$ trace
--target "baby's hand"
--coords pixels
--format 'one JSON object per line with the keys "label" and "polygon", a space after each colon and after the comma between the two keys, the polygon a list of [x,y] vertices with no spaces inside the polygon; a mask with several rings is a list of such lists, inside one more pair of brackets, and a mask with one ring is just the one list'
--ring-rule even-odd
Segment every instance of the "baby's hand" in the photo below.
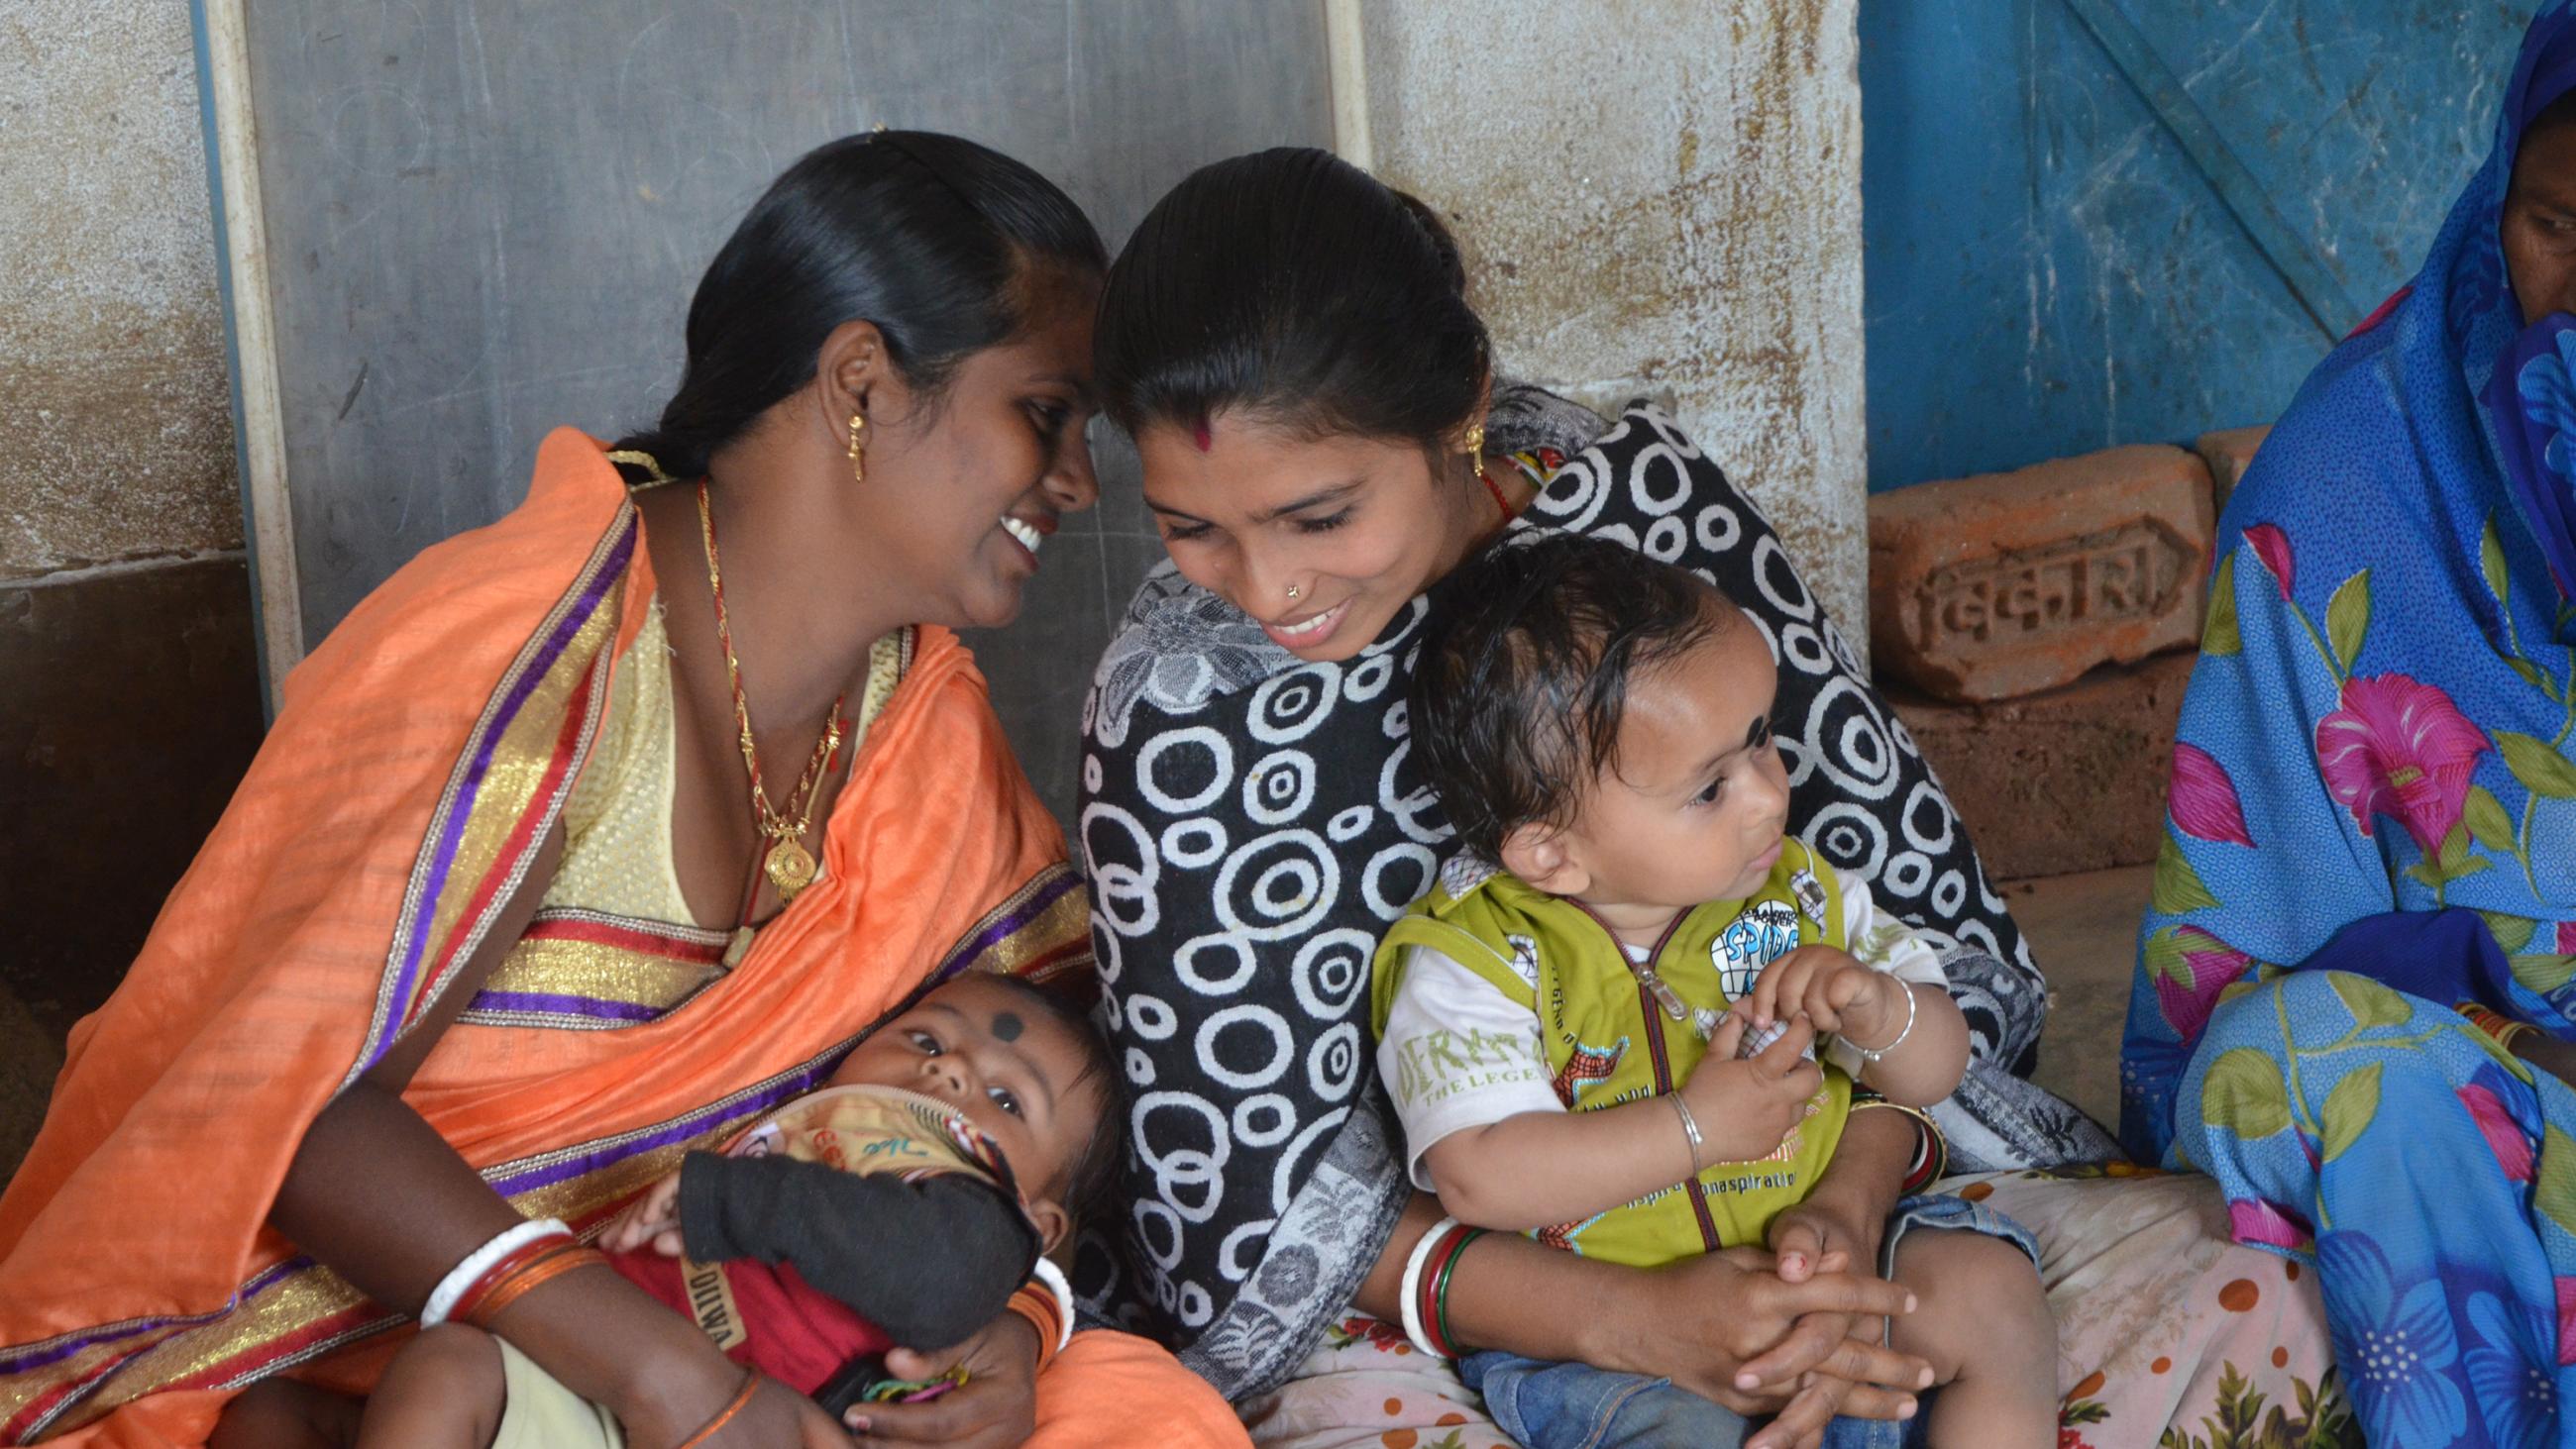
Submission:
{"label": "baby's hand", "polygon": [[1756,1029],[1767,1028],[1774,1019],[1805,1014],[1819,1033],[1837,1033],[1870,1045],[1890,1039],[1903,1023],[1905,983],[1891,975],[1874,970],[1838,948],[1819,945],[1795,950],[1766,965],[1739,1011],[1749,1011]]}
{"label": "baby's hand", "polygon": [[653,1251],[666,1258],[682,1257],[682,1235],[675,1210],[681,1174],[676,1170],[654,1184],[607,1228],[597,1245],[606,1252],[629,1252],[650,1244]]}
{"label": "baby's hand", "polygon": [[1703,1135],[1702,1165],[1757,1160],[1776,1149],[1789,1131],[1813,1111],[1812,1099],[1822,1086],[1821,1070],[1805,1055],[1816,1033],[1805,1019],[1792,1020],[1784,1034],[1749,1059],[1733,1055],[1749,1024],[1743,1011],[1731,1014],[1712,1037],[1710,1048],[1679,1091]]}

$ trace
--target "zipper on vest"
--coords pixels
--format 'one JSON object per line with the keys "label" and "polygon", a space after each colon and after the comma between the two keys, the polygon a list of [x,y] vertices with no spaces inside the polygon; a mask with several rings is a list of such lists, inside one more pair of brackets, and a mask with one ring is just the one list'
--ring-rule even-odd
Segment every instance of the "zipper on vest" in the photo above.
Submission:
{"label": "zipper on vest", "polygon": [[[1616,931],[1589,908],[1577,900],[1578,909],[1606,934],[1614,951],[1636,979],[1643,1034],[1649,1047],[1651,1069],[1658,1096],[1675,1090],[1664,1027],[1658,1019],[1660,1006],[1678,1021],[1687,1021],[1687,1011],[1670,1012],[1679,999],[1654,969],[1669,942],[1692,912],[1679,913],[1657,940],[1642,968],[1630,959]],[[1696,1174],[1681,1183],[1707,1252],[1719,1251],[1722,1243]],[[1659,1000],[1659,996],[1672,998],[1670,1004]]]}

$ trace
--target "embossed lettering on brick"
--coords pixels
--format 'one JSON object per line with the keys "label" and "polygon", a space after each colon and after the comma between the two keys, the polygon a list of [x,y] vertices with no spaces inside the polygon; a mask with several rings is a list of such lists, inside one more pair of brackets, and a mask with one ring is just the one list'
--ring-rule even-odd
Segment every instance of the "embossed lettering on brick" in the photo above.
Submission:
{"label": "embossed lettering on brick", "polygon": [[1999,473],[1880,494],[1871,504],[1872,642],[1880,669],[1945,700],[1972,701],[2010,698],[2067,683],[2099,663],[2132,661],[2195,640],[2214,519],[2207,471],[2198,457],[2176,447],[2136,446]]}

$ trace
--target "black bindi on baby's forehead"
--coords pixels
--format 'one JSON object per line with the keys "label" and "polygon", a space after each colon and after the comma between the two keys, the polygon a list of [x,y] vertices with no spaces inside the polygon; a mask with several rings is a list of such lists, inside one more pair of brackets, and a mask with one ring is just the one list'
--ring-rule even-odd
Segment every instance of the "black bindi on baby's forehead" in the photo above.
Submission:
{"label": "black bindi on baby's forehead", "polygon": [[991,1035],[1002,1043],[1016,1040],[1024,1031],[1024,1023],[1016,1013],[1007,1010],[996,1013],[991,1024]]}

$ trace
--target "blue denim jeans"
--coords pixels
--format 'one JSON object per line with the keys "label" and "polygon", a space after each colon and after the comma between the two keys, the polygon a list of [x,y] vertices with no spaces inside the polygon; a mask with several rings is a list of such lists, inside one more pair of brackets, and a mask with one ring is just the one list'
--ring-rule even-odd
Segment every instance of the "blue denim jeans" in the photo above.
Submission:
{"label": "blue denim jeans", "polygon": [[[1737,1449],[1757,1426],[1740,1415],[1664,1379],[1598,1369],[1580,1363],[1551,1363],[1492,1350],[1469,1355],[1457,1365],[1464,1383],[1482,1396],[1496,1427],[1527,1449],[1652,1449],[1682,1445]],[[1896,1246],[1909,1230],[1921,1228],[1975,1231],[2009,1240],[2037,1259],[2036,1243],[2021,1226],[1986,1206],[1932,1193],[1902,1199],[1891,1214],[1880,1252],[1882,1273],[1893,1263]],[[1903,1422],[1837,1418],[1824,1438],[1825,1449],[1902,1449],[1923,1443],[1925,1414]]]}
{"label": "blue denim jeans", "polygon": [[[1494,1351],[1474,1353],[1458,1364],[1463,1381],[1483,1396],[1486,1410],[1498,1429],[1525,1449],[1665,1449],[1671,1445],[1696,1449],[1739,1449],[1758,1424],[1665,1379],[1595,1369],[1581,1363],[1551,1363]],[[1907,1438],[1922,1419],[1902,1423],[1838,1417],[1827,1430],[1824,1449],[1897,1449],[1920,1440]]]}

